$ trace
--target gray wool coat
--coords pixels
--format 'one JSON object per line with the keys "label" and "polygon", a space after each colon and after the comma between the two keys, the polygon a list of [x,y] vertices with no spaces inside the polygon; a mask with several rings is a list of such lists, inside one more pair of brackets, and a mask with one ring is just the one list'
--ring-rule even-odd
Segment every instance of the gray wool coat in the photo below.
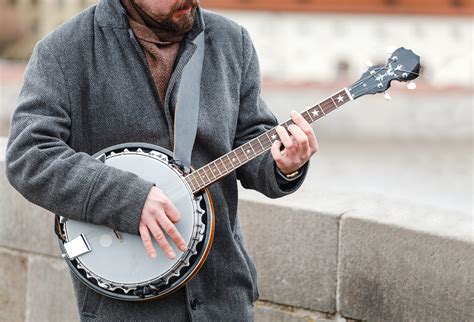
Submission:
{"label": "gray wool coat", "polygon": [[[194,27],[183,41],[162,107],[144,55],[128,24],[125,12],[118,0],[108,0],[89,8],[61,26],[38,43],[28,65],[13,121],[7,150],[6,171],[11,184],[29,200],[61,216],[110,227],[120,231],[137,234],[142,207],[152,184],[136,175],[107,166],[91,157],[95,152],[112,145],[129,142],[147,142],[173,150],[173,108],[182,68],[192,54],[194,45],[190,41],[205,27],[205,51],[201,89],[201,101],[196,140],[192,153],[194,167],[202,166],[276,125],[277,121],[260,98],[260,77],[257,57],[248,34],[241,26],[221,16],[201,9]],[[81,320],[230,321],[253,320],[253,304],[258,296],[255,267],[244,248],[237,215],[237,179],[244,187],[257,190],[269,197],[274,198],[296,191],[304,176],[288,184],[277,179],[274,161],[267,152],[210,187],[215,209],[216,222],[214,243],[207,260],[199,272],[185,287],[162,299],[144,302],[126,302],[105,297],[90,289],[72,276]]]}

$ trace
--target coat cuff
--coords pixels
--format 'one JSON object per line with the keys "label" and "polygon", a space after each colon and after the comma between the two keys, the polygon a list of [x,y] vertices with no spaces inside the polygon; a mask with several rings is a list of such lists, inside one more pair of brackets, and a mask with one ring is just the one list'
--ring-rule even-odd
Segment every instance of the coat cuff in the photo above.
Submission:
{"label": "coat cuff", "polygon": [[309,166],[309,160],[298,170],[298,175],[292,178],[287,178],[279,169],[274,161],[274,167],[275,171],[276,181],[280,189],[286,193],[291,193],[295,191],[300,187],[304,180],[306,176]]}
{"label": "coat cuff", "polygon": [[101,225],[107,226],[122,232],[139,235],[139,226],[142,210],[149,193],[154,183],[145,180],[130,172],[124,172],[119,176],[115,173],[116,169],[104,166],[101,170],[91,191],[85,212],[85,221]]}

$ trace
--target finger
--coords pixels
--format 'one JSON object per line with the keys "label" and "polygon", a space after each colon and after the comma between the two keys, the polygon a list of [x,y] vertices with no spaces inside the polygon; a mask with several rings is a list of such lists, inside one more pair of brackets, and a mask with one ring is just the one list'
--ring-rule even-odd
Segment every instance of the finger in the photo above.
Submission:
{"label": "finger", "polygon": [[165,205],[165,209],[166,215],[172,223],[178,223],[181,217],[179,211],[170,199],[169,202]]}
{"label": "finger", "polygon": [[319,150],[319,146],[316,136],[314,136],[314,140],[310,140],[309,143],[311,149],[313,153],[315,153]]}
{"label": "finger", "polygon": [[186,243],[179,232],[175,226],[164,213],[163,214],[162,212],[158,214],[158,220],[159,224],[169,237],[171,238],[181,251],[186,251],[187,247]]}
{"label": "finger", "polygon": [[140,223],[139,226],[139,230],[141,238],[145,247],[145,249],[149,257],[153,259],[156,258],[156,252],[153,246],[151,238],[148,229],[144,224]]}
{"label": "finger", "polygon": [[272,144],[271,148],[271,152],[273,159],[277,162],[278,162],[282,159],[282,155],[280,149],[282,145],[281,141],[277,140],[275,140]]}
{"label": "finger", "polygon": [[306,135],[307,135],[310,149],[313,153],[317,151],[318,147],[316,137],[314,131],[310,125],[304,118],[302,115],[295,111],[291,111],[291,117],[294,123],[299,126]]}
{"label": "finger", "polygon": [[157,221],[153,221],[147,224],[147,226],[150,231],[155,239],[163,250],[167,257],[171,259],[173,259],[177,256],[166,239],[164,234],[162,230],[158,225]]}
{"label": "finger", "polygon": [[276,129],[276,131],[282,143],[287,150],[291,150],[295,148],[293,140],[290,137],[287,131],[281,126],[277,126]]}
{"label": "finger", "polygon": [[307,135],[296,125],[290,125],[288,129],[289,129],[289,131],[292,135],[293,139],[296,140],[298,148],[296,152],[298,157],[306,161],[310,156],[309,149],[309,142]]}

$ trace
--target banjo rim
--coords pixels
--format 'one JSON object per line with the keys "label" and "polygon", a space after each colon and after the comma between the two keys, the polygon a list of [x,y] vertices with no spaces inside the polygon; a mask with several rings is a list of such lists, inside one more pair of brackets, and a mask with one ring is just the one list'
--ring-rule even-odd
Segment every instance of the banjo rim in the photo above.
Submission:
{"label": "banjo rim", "polygon": [[[77,260],[68,258],[65,252],[64,243],[68,241],[64,233],[64,223],[61,222],[61,216],[56,215],[55,228],[60,248],[64,258],[74,275],[80,279],[86,286],[103,295],[120,300],[133,301],[145,301],[164,297],[176,291],[187,284],[200,270],[209,255],[214,238],[215,223],[214,206],[209,190],[206,188],[199,193],[202,197],[203,201],[206,206],[206,212],[202,216],[206,218],[206,226],[204,232],[204,239],[200,242],[202,246],[201,250],[196,253],[197,259],[191,263],[184,273],[174,282],[167,284],[165,288],[158,290],[153,294],[137,295],[132,291],[131,293],[123,292],[118,293],[100,286],[94,278],[86,276],[86,272],[82,273],[75,263]],[[133,142],[129,143],[115,145],[101,150],[92,156],[97,159],[104,154],[110,153],[114,151],[127,149],[134,150],[140,149],[152,150],[160,152],[172,159],[172,153],[168,150],[159,146],[147,143]]]}

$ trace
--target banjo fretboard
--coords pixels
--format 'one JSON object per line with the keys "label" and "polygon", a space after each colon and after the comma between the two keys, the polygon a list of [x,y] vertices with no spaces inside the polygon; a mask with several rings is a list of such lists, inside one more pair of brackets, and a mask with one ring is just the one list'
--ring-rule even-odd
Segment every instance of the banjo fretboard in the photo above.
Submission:
{"label": "banjo fretboard", "polygon": [[[215,182],[256,157],[269,150],[275,140],[279,139],[275,127],[251,140],[239,147],[231,151],[219,158],[187,175],[186,179],[194,193],[198,192]],[[308,123],[312,123],[351,100],[353,100],[348,91],[345,87],[344,89],[301,113],[301,114]],[[295,123],[290,119],[280,125],[287,129],[289,125]]]}

